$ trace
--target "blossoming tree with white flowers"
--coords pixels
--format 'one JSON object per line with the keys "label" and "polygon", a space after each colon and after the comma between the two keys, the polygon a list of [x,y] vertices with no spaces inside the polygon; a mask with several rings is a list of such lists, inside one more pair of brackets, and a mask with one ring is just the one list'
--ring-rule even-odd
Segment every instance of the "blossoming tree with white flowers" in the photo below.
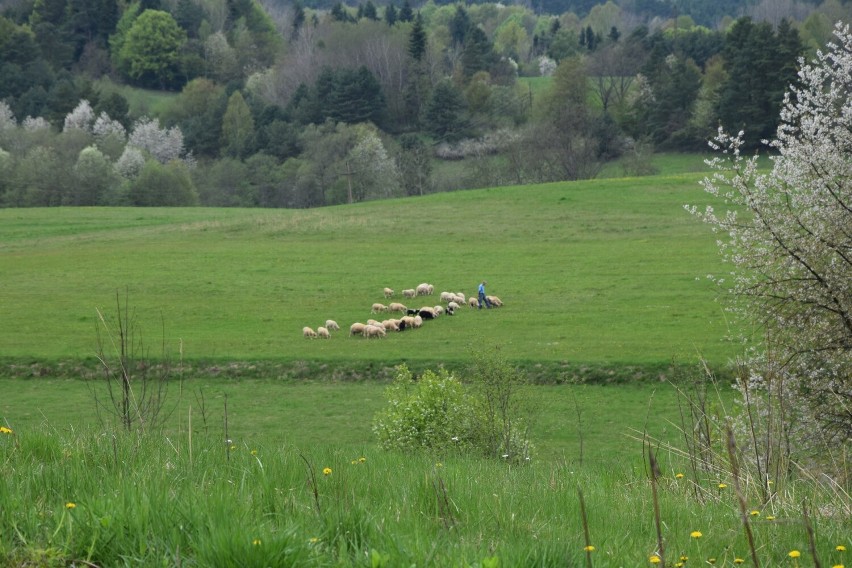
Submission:
{"label": "blossoming tree with white flowers", "polygon": [[729,289],[735,299],[732,308],[761,326],[767,338],[767,350],[752,360],[752,381],[770,390],[774,381],[786,398],[790,419],[799,423],[791,432],[818,434],[819,442],[852,440],[852,36],[848,26],[838,24],[835,29],[836,43],[831,43],[809,65],[800,60],[799,84],[790,87],[781,110],[781,122],[774,140],[766,142],[774,153],[771,172],[760,172],[757,157],[745,158],[741,155],[742,133],[734,137],[720,130],[712,146],[725,156],[709,162],[716,172],[702,183],[706,191],[725,205],[718,211],[711,206],[703,210],[687,207],[723,236],[718,242],[723,257],[732,267]]}

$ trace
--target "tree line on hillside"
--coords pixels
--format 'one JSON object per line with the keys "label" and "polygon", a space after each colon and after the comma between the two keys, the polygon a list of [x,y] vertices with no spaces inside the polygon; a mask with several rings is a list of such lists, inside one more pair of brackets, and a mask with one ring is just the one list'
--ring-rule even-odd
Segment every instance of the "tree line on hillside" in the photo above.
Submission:
{"label": "tree line on hillside", "polygon": [[[297,2],[283,8],[250,0],[139,0],[124,6],[113,0],[37,0],[14,3],[0,19],[0,206],[90,205],[182,205],[310,207],[470,187],[593,178],[605,162],[621,157],[630,174],[648,173],[646,156],[654,149],[703,149],[719,123],[745,130],[747,147],[774,133],[783,93],[796,79],[797,59],[820,41],[829,17],[846,16],[845,8],[831,0],[799,22],[781,18],[777,25],[742,17],[720,31],[698,26],[688,15],[636,25],[636,14],[613,2],[592,6],[583,19],[572,13],[542,15],[522,6],[491,4],[376,5],[370,0],[354,8],[337,2],[327,11],[312,10]],[[121,84],[176,93],[157,113],[132,108]],[[465,160],[461,173],[449,175],[435,165],[449,160]],[[548,76],[546,89],[534,91],[526,77]]]}

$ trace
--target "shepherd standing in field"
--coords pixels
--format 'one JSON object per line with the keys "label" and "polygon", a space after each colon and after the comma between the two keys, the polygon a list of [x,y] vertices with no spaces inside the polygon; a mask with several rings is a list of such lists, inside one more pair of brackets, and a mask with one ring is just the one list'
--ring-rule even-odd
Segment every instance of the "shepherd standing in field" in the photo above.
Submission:
{"label": "shepherd standing in field", "polygon": [[489,310],[491,308],[491,304],[486,296],[485,287],[487,283],[484,279],[479,285],[478,290],[478,308],[482,309],[484,303]]}

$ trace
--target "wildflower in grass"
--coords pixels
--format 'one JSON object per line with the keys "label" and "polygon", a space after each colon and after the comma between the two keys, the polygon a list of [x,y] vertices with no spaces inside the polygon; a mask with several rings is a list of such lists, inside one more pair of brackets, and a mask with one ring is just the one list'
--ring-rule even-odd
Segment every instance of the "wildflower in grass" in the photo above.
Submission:
{"label": "wildflower in grass", "polygon": [[258,455],[258,451],[255,449],[254,449],[250,452],[252,456],[256,456]]}
{"label": "wildflower in grass", "polygon": [[768,521],[772,521],[775,520],[775,516],[771,515],[768,515],[764,518]]}
{"label": "wildflower in grass", "polygon": [[68,509],[72,509],[76,508],[76,504],[73,502],[68,502],[65,504],[65,508]]}
{"label": "wildflower in grass", "polygon": [[13,431],[9,428],[4,426],[0,426],[0,434],[13,434]]}
{"label": "wildflower in grass", "polygon": [[692,538],[697,539],[701,538],[703,535],[701,532],[696,530],[691,532],[690,535]]}
{"label": "wildflower in grass", "polygon": [[309,543],[311,544],[315,544],[319,542],[319,538],[317,537],[312,537],[309,539]]}
{"label": "wildflower in grass", "polygon": [[680,561],[676,563],[675,564],[675,568],[682,568],[685,564],[686,563]]}
{"label": "wildflower in grass", "polygon": [[750,510],[750,515],[755,517],[760,515],[760,511],[756,510],[752,510],[751,512]]}
{"label": "wildflower in grass", "polygon": [[707,559],[707,563],[712,565],[716,563],[716,559],[715,557],[711,557]]}
{"label": "wildflower in grass", "polygon": [[832,566],[832,568],[844,568],[844,565],[840,564],[839,564]]}
{"label": "wildflower in grass", "polygon": [[323,470],[323,475],[327,476],[332,474],[332,469],[329,467],[325,467]]}
{"label": "wildflower in grass", "polygon": [[722,490],[727,488],[727,484],[723,483],[719,483],[718,486],[719,489],[723,489]]}
{"label": "wildflower in grass", "polygon": [[443,464],[441,462],[437,462],[435,467],[438,468],[444,467],[443,466]]}
{"label": "wildflower in grass", "polygon": [[801,555],[800,551],[796,550],[791,550],[788,554],[789,557],[795,559],[800,557]]}
{"label": "wildflower in grass", "polygon": [[844,552],[846,551],[846,547],[843,545],[840,545],[836,546],[835,550],[839,552]]}
{"label": "wildflower in grass", "polygon": [[737,557],[733,560],[734,564],[742,564],[744,563],[744,559]]}
{"label": "wildflower in grass", "polygon": [[366,461],[366,457],[362,457],[364,456],[360,457],[359,456],[358,461],[360,463],[365,463]]}
{"label": "wildflower in grass", "polygon": [[680,473],[676,473],[675,478],[678,479],[682,479],[684,476],[684,474],[679,472]]}
{"label": "wildflower in grass", "polygon": [[596,550],[594,546],[592,545],[588,545],[584,547],[584,551],[588,552],[592,552]]}
{"label": "wildflower in grass", "polygon": [[649,562],[653,564],[658,564],[661,562],[661,558],[658,555],[654,554],[649,557]]}
{"label": "wildflower in grass", "polygon": [[256,538],[252,540],[252,545],[257,546],[261,545],[262,543],[261,539]]}
{"label": "wildflower in grass", "polygon": [[688,560],[688,556],[684,555],[681,555],[679,559],[682,562],[687,562]]}
{"label": "wildflower in grass", "polygon": [[231,445],[230,448],[231,451],[235,451],[237,448],[237,446],[235,445]]}
{"label": "wildflower in grass", "polygon": [[357,465],[358,463],[358,461],[356,460],[352,460],[351,463],[353,465]]}

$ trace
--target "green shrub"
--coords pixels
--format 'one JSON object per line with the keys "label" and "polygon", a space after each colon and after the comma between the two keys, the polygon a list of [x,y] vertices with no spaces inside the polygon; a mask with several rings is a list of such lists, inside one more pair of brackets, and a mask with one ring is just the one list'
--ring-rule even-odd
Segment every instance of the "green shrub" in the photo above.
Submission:
{"label": "green shrub", "polygon": [[436,372],[427,369],[420,377],[414,377],[406,365],[399,365],[393,382],[386,391],[389,406],[375,415],[373,429],[383,448],[410,451],[425,449],[443,451],[452,448],[470,448],[474,439],[474,402],[460,381],[445,369],[441,368]]}

